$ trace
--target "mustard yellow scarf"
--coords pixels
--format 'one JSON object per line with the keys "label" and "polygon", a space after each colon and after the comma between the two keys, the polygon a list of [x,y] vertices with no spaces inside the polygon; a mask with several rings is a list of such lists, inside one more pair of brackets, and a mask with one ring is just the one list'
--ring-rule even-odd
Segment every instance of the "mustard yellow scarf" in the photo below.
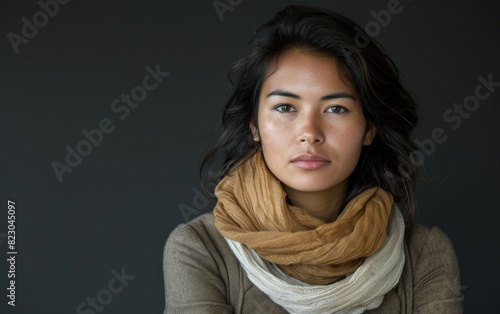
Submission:
{"label": "mustard yellow scarf", "polygon": [[270,171],[266,165],[260,150],[255,155],[238,167],[234,174],[224,177],[216,187],[215,192],[218,202],[214,210],[215,225],[224,237],[241,243],[254,250],[264,259],[279,266],[284,272],[306,283],[318,285],[330,284],[353,272],[370,256],[382,247],[387,237],[387,229],[393,206],[393,196],[381,188],[375,187],[365,190],[348,203],[335,222],[327,223],[302,209],[286,203],[286,194],[279,181]]}

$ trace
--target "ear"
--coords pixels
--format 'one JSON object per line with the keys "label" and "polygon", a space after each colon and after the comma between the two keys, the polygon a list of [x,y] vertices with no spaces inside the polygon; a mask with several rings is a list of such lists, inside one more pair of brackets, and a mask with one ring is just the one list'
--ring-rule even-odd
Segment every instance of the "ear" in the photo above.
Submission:
{"label": "ear", "polygon": [[363,141],[363,145],[367,146],[371,144],[375,136],[377,131],[375,127],[370,123],[368,123],[365,133]]}
{"label": "ear", "polygon": [[260,140],[260,136],[257,128],[254,123],[254,121],[252,118],[249,124],[250,129],[253,135],[253,137],[254,141],[259,142]]}

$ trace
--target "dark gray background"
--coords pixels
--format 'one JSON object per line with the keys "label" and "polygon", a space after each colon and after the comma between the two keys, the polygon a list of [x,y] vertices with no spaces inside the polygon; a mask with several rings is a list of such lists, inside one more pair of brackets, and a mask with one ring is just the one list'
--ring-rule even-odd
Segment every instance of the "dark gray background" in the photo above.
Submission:
{"label": "dark gray background", "polygon": [[[162,277],[162,251],[165,240],[174,227],[185,220],[179,209],[181,204],[195,208],[193,189],[200,189],[197,174],[198,166],[230,90],[225,74],[229,65],[244,54],[251,31],[287,4],[300,3],[323,6],[345,14],[362,25],[374,20],[369,11],[386,9],[388,1],[242,1],[220,19],[211,1],[72,1],[60,7],[58,13],[15,53],[7,37],[9,31],[21,35],[22,17],[30,19],[41,9],[36,1],[9,1],[0,3],[1,92],[0,96],[1,142],[0,233],[7,233],[7,199],[17,204],[17,296],[15,308],[6,306],[7,271],[6,238],[0,238],[0,311],[10,313],[75,313],[78,305],[107,287],[113,268],[136,277],[104,307],[102,313],[161,313],[164,307],[164,291]],[[405,84],[419,97],[423,119],[415,135],[418,139],[428,138],[434,128],[442,128],[448,136],[425,161],[426,174],[434,183],[420,186],[418,209],[419,221],[429,226],[436,225],[443,229],[454,243],[460,264],[466,312],[488,313],[497,308],[499,271],[499,211],[498,198],[499,154],[498,126],[500,87],[454,131],[443,119],[444,112],[474,92],[480,75],[500,82],[499,5],[493,1],[401,1],[403,9],[375,36],[387,50],[401,70]],[[103,117],[111,119],[116,128],[70,173],[65,173],[60,184],[51,166],[52,161],[64,162],[67,144],[74,148],[84,138],[81,131],[96,128]],[[110,108],[112,101],[141,83],[148,65],[154,68],[156,64],[170,75],[122,121]],[[211,210],[213,202],[201,208],[200,213]]]}

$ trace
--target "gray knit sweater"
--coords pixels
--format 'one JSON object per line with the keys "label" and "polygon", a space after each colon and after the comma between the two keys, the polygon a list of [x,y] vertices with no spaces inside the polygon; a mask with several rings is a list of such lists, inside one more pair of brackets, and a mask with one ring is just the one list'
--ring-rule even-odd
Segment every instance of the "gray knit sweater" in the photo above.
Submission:
{"label": "gray knit sweater", "polygon": [[[185,224],[179,225],[170,235],[165,245],[163,265],[166,295],[165,313],[180,313],[184,314],[195,313],[212,313],[216,314],[235,313],[287,313],[282,307],[274,303],[271,299],[252,284],[224,239],[215,227],[212,212],[201,216]],[[447,236],[438,227],[428,228],[417,224],[405,246],[406,261],[401,278],[396,287],[385,295],[382,305],[378,308],[364,313],[382,313],[386,314],[397,313],[463,313],[459,269],[453,246]]]}

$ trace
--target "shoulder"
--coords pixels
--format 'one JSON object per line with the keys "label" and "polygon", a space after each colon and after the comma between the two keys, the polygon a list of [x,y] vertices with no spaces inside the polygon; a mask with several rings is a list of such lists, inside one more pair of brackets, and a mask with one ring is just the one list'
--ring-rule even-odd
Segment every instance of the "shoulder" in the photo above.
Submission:
{"label": "shoulder", "polygon": [[224,239],[215,226],[213,214],[211,212],[202,215],[186,223],[179,224],[170,234],[166,242],[164,256],[168,255],[169,252],[174,251],[187,253],[189,251],[195,251],[199,253],[206,250],[216,250],[220,247],[229,249]]}
{"label": "shoulder", "polygon": [[272,302],[269,297],[255,287],[250,281],[226,241],[215,226],[213,213],[206,213],[189,222],[178,225],[171,233],[166,243],[163,258],[163,264],[166,300],[166,313],[259,313],[263,311],[263,307],[271,307],[274,313],[283,313],[284,311]]}
{"label": "shoulder", "polygon": [[427,268],[446,267],[448,270],[458,274],[459,272],[458,263],[453,245],[448,236],[438,227],[427,227],[420,224],[416,224],[412,231],[408,243],[408,247],[410,258],[414,271]]}
{"label": "shoulder", "polygon": [[171,241],[178,239],[179,237],[182,238],[186,236],[190,238],[198,236],[199,237],[204,237],[217,236],[218,232],[215,226],[214,221],[213,212],[203,214],[192,220],[186,223],[182,223],[177,226],[170,234],[168,240]]}
{"label": "shoulder", "polygon": [[409,262],[412,274],[414,306],[418,313],[431,312],[443,308],[451,310],[445,313],[461,313],[461,302],[463,297],[460,286],[460,273],[458,263],[453,245],[448,236],[439,227],[427,227],[417,224],[413,229],[407,244],[408,244]]}
{"label": "shoulder", "polygon": [[206,213],[189,222],[178,225],[170,234],[165,245],[163,257],[163,268],[165,289],[166,313],[233,313],[233,306],[226,301],[232,298],[231,288],[236,285],[231,282],[235,277],[238,281],[238,265],[225,240],[215,226],[212,213]]}
{"label": "shoulder", "polygon": [[200,270],[205,269],[211,269],[214,273],[218,272],[223,280],[230,280],[227,274],[236,272],[239,264],[226,241],[215,226],[213,213],[211,212],[202,215],[188,222],[178,225],[170,234],[165,244],[163,258],[164,267],[166,272],[174,273],[181,270],[186,271],[194,267]]}
{"label": "shoulder", "polygon": [[413,227],[408,243],[409,247],[411,251],[412,255],[416,255],[416,257],[421,258],[422,252],[434,251],[443,253],[444,255],[449,254],[455,254],[454,249],[452,243],[449,238],[440,228],[436,227],[428,227],[418,224]]}

